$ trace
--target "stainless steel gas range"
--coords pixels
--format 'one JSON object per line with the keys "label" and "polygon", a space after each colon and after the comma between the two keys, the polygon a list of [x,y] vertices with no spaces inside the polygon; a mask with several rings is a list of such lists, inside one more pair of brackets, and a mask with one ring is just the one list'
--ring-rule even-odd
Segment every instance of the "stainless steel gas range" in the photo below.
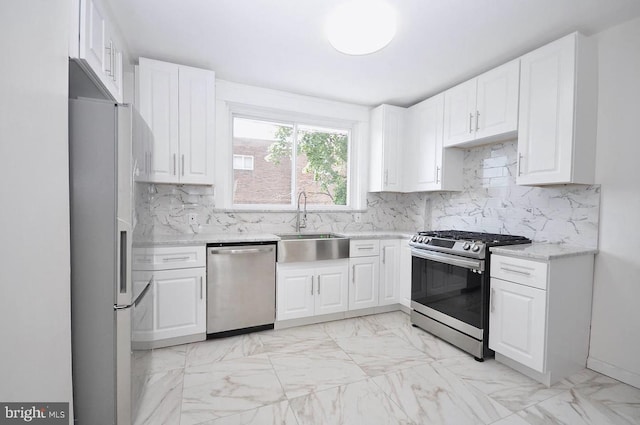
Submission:
{"label": "stainless steel gas range", "polygon": [[409,243],[412,254],[412,263],[411,320],[413,324],[455,345],[471,354],[480,361],[494,353],[488,347],[488,334],[490,281],[489,274],[490,259],[489,248],[494,246],[531,243],[530,239],[520,236],[480,233],[449,230],[419,232],[412,237]]}

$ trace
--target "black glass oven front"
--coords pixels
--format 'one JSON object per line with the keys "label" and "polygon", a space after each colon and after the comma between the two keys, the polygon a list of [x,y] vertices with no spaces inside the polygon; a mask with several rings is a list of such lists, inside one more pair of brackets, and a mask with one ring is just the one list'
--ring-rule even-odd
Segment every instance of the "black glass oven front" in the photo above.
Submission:
{"label": "black glass oven front", "polygon": [[485,329],[484,319],[487,307],[486,292],[484,281],[484,273],[480,270],[464,266],[456,265],[430,259],[423,258],[412,255],[412,288],[411,299],[415,302],[479,329]]}

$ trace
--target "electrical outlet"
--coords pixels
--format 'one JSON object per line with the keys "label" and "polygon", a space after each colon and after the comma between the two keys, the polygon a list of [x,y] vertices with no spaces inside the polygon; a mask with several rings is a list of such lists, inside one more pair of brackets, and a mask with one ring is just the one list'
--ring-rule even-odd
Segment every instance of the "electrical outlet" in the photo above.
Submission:
{"label": "electrical outlet", "polygon": [[188,214],[187,215],[187,223],[190,225],[198,225],[198,215],[195,213],[190,213]]}

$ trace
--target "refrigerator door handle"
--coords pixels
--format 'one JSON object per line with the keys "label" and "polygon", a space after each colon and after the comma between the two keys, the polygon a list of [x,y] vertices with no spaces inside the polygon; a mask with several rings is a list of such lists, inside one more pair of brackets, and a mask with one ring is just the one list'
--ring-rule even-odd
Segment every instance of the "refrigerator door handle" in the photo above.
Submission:
{"label": "refrigerator door handle", "polygon": [[117,224],[118,229],[117,242],[116,263],[117,267],[116,282],[116,296],[115,305],[120,306],[124,306],[132,304],[132,290],[130,257],[131,251],[130,225],[122,220],[118,219]]}

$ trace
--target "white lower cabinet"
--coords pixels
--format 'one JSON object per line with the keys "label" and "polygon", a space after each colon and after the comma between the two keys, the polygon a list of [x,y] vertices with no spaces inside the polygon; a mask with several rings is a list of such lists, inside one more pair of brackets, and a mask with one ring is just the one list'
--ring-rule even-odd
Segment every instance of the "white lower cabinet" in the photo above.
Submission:
{"label": "white lower cabinet", "polygon": [[348,306],[349,310],[361,309],[378,306],[379,294],[379,256],[349,258],[350,274],[349,301]]}
{"label": "white lower cabinet", "polygon": [[495,351],[497,360],[549,386],[585,368],[589,346],[593,277],[593,254],[588,254],[555,258],[546,261],[492,254],[490,267],[491,285],[489,324],[489,347]]}
{"label": "white lower cabinet", "polygon": [[546,315],[546,291],[539,289],[498,279],[492,277],[491,282],[490,331],[490,345],[491,349],[539,372],[543,372],[544,366],[545,331]]}
{"label": "white lower cabinet", "polygon": [[[149,344],[146,348],[153,348],[182,342],[195,336],[201,336],[203,340],[206,333],[206,268],[204,262],[204,246],[200,247],[166,247],[139,249],[134,250],[134,267],[148,269],[146,270],[133,270],[132,275],[134,296],[139,295],[150,282],[150,288],[133,310],[133,332],[132,339],[134,343]],[[146,266],[135,260],[142,258],[154,258],[158,256],[177,259],[172,265],[150,263]],[[197,251],[198,260],[193,262],[189,254]]]}
{"label": "white lower cabinet", "polygon": [[394,239],[389,239],[380,241],[380,267],[379,298],[379,305],[388,305],[398,303],[400,298],[399,294],[400,284],[399,286],[400,270],[400,240]]}
{"label": "white lower cabinet", "polygon": [[348,259],[302,263],[281,263],[277,265],[277,321],[308,317],[316,315],[335,313],[346,311],[348,304]]}
{"label": "white lower cabinet", "polygon": [[206,273],[204,268],[197,268],[193,269],[165,270],[156,272],[144,271],[133,272],[134,292],[145,285],[151,278],[152,284],[150,291],[136,310],[135,322],[144,325],[147,335],[146,340],[156,340],[180,337],[206,332],[206,316],[205,277]]}
{"label": "white lower cabinet", "polygon": [[[411,253],[406,239],[356,239],[350,241],[350,259],[293,263],[277,263],[277,321],[291,320],[363,309],[363,314],[371,314],[372,310],[365,309],[402,304],[410,307],[411,267]],[[382,311],[388,311],[394,307],[387,307]]]}

